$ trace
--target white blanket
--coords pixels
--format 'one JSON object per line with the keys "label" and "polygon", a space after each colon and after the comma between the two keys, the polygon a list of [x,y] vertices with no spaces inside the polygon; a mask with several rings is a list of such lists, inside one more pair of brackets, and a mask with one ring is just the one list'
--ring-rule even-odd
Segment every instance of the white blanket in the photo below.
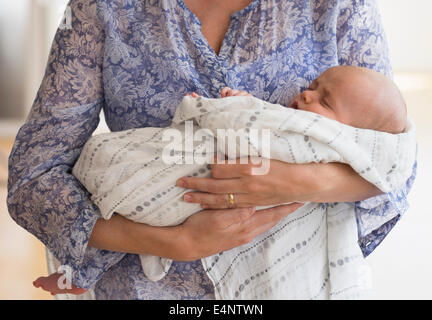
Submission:
{"label": "white blanket", "polygon": [[[361,176],[385,192],[398,188],[410,177],[415,158],[416,143],[412,123],[404,133],[396,135],[351,127],[313,113],[287,108],[252,97],[230,97],[221,99],[193,98],[188,96],[183,99],[177,110],[171,128],[144,128],[94,136],[86,144],[72,172],[92,195],[92,199],[99,207],[103,218],[108,219],[116,212],[134,221],[155,226],[170,226],[179,224],[201,209],[199,205],[183,202],[182,197],[188,190],[175,186],[176,180],[184,176],[206,177],[211,175],[210,165],[197,163],[198,156],[204,151],[208,160],[216,153],[215,142],[218,129],[244,130],[236,145],[218,144],[218,151],[235,157],[239,156],[256,155],[293,163],[326,162],[339,162],[348,164]],[[245,245],[200,260],[215,287],[216,299],[327,299],[360,298],[367,289],[367,268],[357,242],[357,229],[353,203],[324,204],[308,203],[282,220],[274,227]],[[141,260],[144,273],[150,280],[158,281],[168,272],[172,260],[142,254]],[[253,129],[269,129],[271,142],[268,155],[267,143],[261,143],[264,136],[252,136]],[[194,163],[165,163],[168,156],[178,155],[182,161],[195,154]],[[181,140],[167,140],[172,133],[181,133]],[[239,150],[243,142],[250,146],[250,150]],[[165,154],[168,146],[176,151]],[[192,126],[187,120],[193,120]]]}

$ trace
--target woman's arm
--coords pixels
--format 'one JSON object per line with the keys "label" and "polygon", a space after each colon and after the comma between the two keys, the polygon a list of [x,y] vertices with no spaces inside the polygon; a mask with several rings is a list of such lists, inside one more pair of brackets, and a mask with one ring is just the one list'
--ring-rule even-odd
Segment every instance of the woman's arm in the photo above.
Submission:
{"label": "woman's arm", "polygon": [[316,163],[306,164],[293,164],[277,160],[270,160],[268,173],[264,175],[255,175],[252,170],[258,166],[251,163],[243,164],[237,158],[237,164],[221,163],[212,164],[212,178],[204,178],[184,177],[178,181],[178,185],[190,189],[200,190],[204,192],[191,192],[184,195],[187,202],[200,203],[206,208],[230,208],[226,193],[235,193],[235,207],[264,206],[292,202],[316,202],[320,203],[337,202],[353,202],[366,199],[382,193],[379,189],[361,177],[348,165],[336,163],[320,164]]}
{"label": "woman's arm", "polygon": [[100,217],[98,209],[90,200],[90,196],[70,171],[84,144],[98,125],[100,111],[103,103],[102,67],[104,43],[104,32],[97,16],[96,1],[71,0],[70,5],[72,16],[72,29],[58,30],[51,50],[45,76],[27,120],[18,133],[10,158],[8,189],[8,208],[11,216],[19,224],[40,239],[62,264],[71,267],[73,271],[73,282],[80,287],[87,288],[94,284],[106,269],[121,259],[125,254],[98,250],[87,246],[94,224]]}
{"label": "woman's arm", "polygon": [[136,223],[117,215],[108,220],[99,219],[95,225],[89,242],[90,246],[101,249],[139,254],[149,254],[173,259],[179,261],[192,261],[218,253],[248,243],[257,236],[273,227],[283,218],[303,205],[294,203],[263,210],[255,211],[254,207],[220,210],[204,210],[189,217],[183,224],[173,227],[155,227],[140,223]]}
{"label": "woman's arm", "polygon": [[323,203],[334,202],[354,202],[364,200],[378,195],[383,193],[382,191],[356,173],[349,165],[337,163],[320,164],[315,163],[306,165],[298,165],[296,175],[304,181],[304,177],[310,176],[311,185],[308,193],[302,186],[297,192],[299,201],[307,201]]}

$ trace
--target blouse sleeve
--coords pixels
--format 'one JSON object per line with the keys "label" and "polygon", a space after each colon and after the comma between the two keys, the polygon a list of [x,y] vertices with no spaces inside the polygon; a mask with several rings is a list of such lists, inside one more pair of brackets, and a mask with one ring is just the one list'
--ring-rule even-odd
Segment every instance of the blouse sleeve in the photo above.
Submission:
{"label": "blouse sleeve", "polygon": [[87,246],[94,224],[100,216],[98,209],[90,200],[88,192],[70,172],[83,146],[99,123],[99,114],[104,102],[103,96],[102,73],[104,34],[101,24],[97,17],[97,5],[95,1],[83,0],[71,0],[69,7],[72,16],[70,28],[62,28],[57,31],[50,54],[46,72],[36,98],[26,121],[19,131],[9,159],[8,208],[13,219],[43,242],[62,264],[72,268],[72,282],[78,287],[89,288],[102,276],[103,272],[123,258],[124,254],[95,249]]}
{"label": "blouse sleeve", "polygon": [[[383,28],[376,0],[342,0],[338,2],[340,7],[337,28],[338,56],[340,65],[355,65],[370,68],[392,77],[392,73],[387,42]],[[403,187],[390,193],[371,198],[357,203],[355,208],[358,230],[359,244],[364,256],[368,255],[377,247],[390,231],[408,208],[407,195],[415,179],[417,163],[415,163],[411,176]]]}

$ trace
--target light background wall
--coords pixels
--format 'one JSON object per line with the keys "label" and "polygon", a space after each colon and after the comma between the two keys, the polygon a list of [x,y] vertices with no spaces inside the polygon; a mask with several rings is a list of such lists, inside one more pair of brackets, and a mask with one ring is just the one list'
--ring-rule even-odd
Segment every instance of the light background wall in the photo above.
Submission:
{"label": "light background wall", "polygon": [[[376,299],[432,299],[432,274],[432,210],[429,204],[429,191],[432,177],[432,0],[378,0],[390,47],[391,57],[395,74],[395,80],[402,90],[407,101],[409,114],[416,124],[419,150],[418,157],[419,168],[417,178],[409,197],[411,205],[410,209],[385,240],[367,260],[371,266]],[[30,284],[35,277],[46,271],[43,247],[40,242],[14,223],[7,214],[5,206],[6,186],[6,163],[11,144],[18,128],[21,124],[31,105],[42,78],[50,45],[67,0],[0,0],[0,299],[49,299],[50,296],[32,288]],[[103,120],[97,132],[107,131]]]}
{"label": "light background wall", "polygon": [[23,66],[25,58],[25,33],[28,10],[27,0],[15,0],[13,1],[2,1],[0,9],[0,105],[0,117],[18,117],[22,115],[22,110],[25,103],[22,94],[24,88],[22,85]]}
{"label": "light background wall", "polygon": [[385,29],[390,47],[393,67],[398,72],[404,71],[417,72],[423,72],[427,71],[432,72],[432,0],[378,0]]}
{"label": "light background wall", "polygon": [[49,50],[56,30],[68,1],[64,0],[16,0],[10,1],[0,0],[0,118],[22,119],[28,113],[40,84],[48,57]]}
{"label": "light background wall", "polygon": [[418,149],[418,169],[416,181],[408,197],[410,204],[410,208],[406,214],[394,228],[383,242],[367,260],[371,266],[376,299],[432,299],[430,288],[432,284],[432,210],[429,206],[430,192],[430,181],[432,181],[432,14],[432,0],[378,0],[389,44],[392,63],[395,74],[395,80],[402,90],[407,103],[409,116],[413,119],[417,127]]}

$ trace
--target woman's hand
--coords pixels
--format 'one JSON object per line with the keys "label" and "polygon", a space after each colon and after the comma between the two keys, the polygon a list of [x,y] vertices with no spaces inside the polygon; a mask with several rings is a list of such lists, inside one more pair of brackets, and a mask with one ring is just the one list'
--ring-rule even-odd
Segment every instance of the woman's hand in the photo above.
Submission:
{"label": "woman's hand", "polygon": [[295,203],[278,206],[263,210],[255,211],[255,207],[233,209],[217,210],[204,210],[197,213],[188,218],[184,223],[176,227],[178,232],[177,248],[171,256],[176,260],[183,261],[192,261],[234,248],[252,241],[254,238],[275,226],[279,221],[302,206],[303,204]]}
{"label": "woman's hand", "polygon": [[[200,203],[203,208],[238,208],[254,206],[275,205],[290,202],[349,202],[363,200],[381,193],[381,191],[358,175],[347,165],[336,163],[330,163],[292,164],[276,160],[269,160],[269,172],[264,175],[254,175],[252,170],[258,166],[251,163],[241,164],[238,158],[236,164],[216,163],[212,165],[212,178],[205,178],[183,177],[177,181],[177,185],[190,189],[198,190],[200,192],[190,192],[185,194],[184,200],[193,203]],[[229,193],[234,194],[234,204],[229,204]]]}
{"label": "woman's hand", "polygon": [[59,279],[64,275],[60,273],[54,273],[47,276],[43,276],[36,279],[33,283],[34,287],[43,289],[43,290],[51,293],[51,295],[64,294],[70,294],[79,295],[84,293],[88,291],[88,290],[76,287],[75,285],[71,284],[70,283],[70,288],[59,288],[59,281],[63,284],[65,280]]}

